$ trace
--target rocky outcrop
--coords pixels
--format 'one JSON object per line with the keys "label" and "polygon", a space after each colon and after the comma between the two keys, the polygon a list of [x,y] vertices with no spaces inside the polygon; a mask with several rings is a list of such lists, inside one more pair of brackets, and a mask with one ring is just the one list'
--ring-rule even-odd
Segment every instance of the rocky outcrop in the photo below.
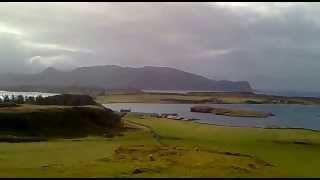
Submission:
{"label": "rocky outcrop", "polygon": [[274,116],[272,113],[262,112],[250,110],[237,109],[219,108],[207,106],[193,106],[195,107],[191,107],[190,111],[192,112],[207,113],[212,113],[218,115],[230,116],[237,117],[250,117],[261,118],[265,118],[270,116]]}

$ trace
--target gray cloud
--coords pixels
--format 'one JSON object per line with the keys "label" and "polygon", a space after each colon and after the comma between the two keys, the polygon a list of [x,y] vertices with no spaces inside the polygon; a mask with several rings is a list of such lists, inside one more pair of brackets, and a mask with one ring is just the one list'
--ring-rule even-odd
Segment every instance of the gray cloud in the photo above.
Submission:
{"label": "gray cloud", "polygon": [[319,75],[320,40],[318,36],[320,28],[320,22],[317,18],[319,14],[320,3],[235,3],[231,4],[209,3],[0,3],[0,72],[35,72],[49,66],[65,69],[81,66],[112,64],[128,66],[143,66],[148,65],[169,66],[196,73],[217,79],[242,80],[248,80],[255,88],[309,90],[320,90]]}

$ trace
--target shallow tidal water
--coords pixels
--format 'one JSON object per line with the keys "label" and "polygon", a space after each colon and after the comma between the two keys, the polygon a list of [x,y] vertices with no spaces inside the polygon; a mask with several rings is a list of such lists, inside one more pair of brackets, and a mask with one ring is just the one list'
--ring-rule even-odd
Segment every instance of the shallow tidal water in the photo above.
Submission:
{"label": "shallow tidal water", "polygon": [[156,113],[160,114],[165,113],[178,113],[179,116],[188,119],[196,119],[197,122],[214,124],[219,125],[231,126],[252,127],[263,127],[296,128],[300,128],[316,130],[320,130],[320,106],[314,105],[291,105],[269,104],[197,104],[198,105],[203,105],[215,107],[221,107],[253,110],[265,112],[272,112],[275,116],[264,118],[233,117],[224,116],[212,114],[202,113],[190,112],[190,108],[196,104],[160,104],[140,103],[113,103],[111,104],[103,104],[107,107],[115,111],[120,111],[120,109],[131,109],[132,112],[151,113]]}

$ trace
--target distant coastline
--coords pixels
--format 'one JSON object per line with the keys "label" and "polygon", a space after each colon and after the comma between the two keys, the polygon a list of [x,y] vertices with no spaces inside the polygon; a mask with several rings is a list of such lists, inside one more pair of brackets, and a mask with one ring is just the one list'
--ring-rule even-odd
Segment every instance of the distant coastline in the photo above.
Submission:
{"label": "distant coastline", "polygon": [[265,90],[254,90],[255,95],[256,94],[273,95],[281,96],[294,97],[320,97],[320,92],[313,91],[315,92],[309,91],[287,91]]}
{"label": "distant coastline", "polygon": [[[253,90],[253,94],[254,93],[258,95],[268,95],[277,96],[296,97],[320,97],[320,92],[313,91],[315,92],[309,91],[292,91],[274,90]],[[185,94],[195,92],[204,92],[208,93],[213,92],[217,93],[218,92],[227,92],[232,93],[232,91],[219,91],[201,90],[156,90],[142,89],[143,92],[150,93],[164,93],[181,94]]]}
{"label": "distant coastline", "polygon": [[204,92],[208,93],[213,92],[229,92],[229,93],[233,91],[220,91],[204,90],[153,90],[143,89],[140,91],[147,93],[163,93],[178,94],[186,94],[196,92]]}

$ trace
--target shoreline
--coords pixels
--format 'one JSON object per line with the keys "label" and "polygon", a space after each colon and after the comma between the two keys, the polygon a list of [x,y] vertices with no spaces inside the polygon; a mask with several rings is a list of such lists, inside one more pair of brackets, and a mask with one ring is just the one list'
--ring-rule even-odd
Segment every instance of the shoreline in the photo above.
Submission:
{"label": "shoreline", "polygon": [[96,97],[96,100],[101,103],[148,103],[171,104],[280,104],[315,105],[320,105],[320,97],[313,97],[281,96],[275,95],[261,94],[238,92],[190,92],[186,94],[176,93],[158,93],[154,92],[127,93],[112,93],[99,96]]}
{"label": "shoreline", "polygon": [[213,103],[191,102],[188,103],[184,102],[179,102],[161,101],[148,102],[144,101],[136,101],[132,102],[128,101],[112,101],[108,102],[96,100],[98,103],[105,104],[117,104],[122,103],[139,104],[198,104],[215,105],[228,105],[232,104],[239,105],[295,105],[312,106],[320,106],[320,104],[318,103],[312,104],[294,103],[290,104],[292,103],[242,103],[244,102],[236,103],[230,103],[232,102],[226,103],[227,102],[221,103]]}
{"label": "shoreline", "polygon": [[280,106],[284,105],[303,106],[320,106],[320,104],[282,104],[264,103],[257,104],[243,103],[184,103],[166,102],[142,102],[144,101],[138,102],[107,102],[103,102],[95,101],[103,105],[114,104],[179,104],[184,105],[198,104],[211,105],[275,105]]}
{"label": "shoreline", "polygon": [[[299,128],[291,127],[293,128],[287,127],[273,127],[275,128],[271,127],[267,127],[251,126],[247,126],[225,125],[216,124],[212,123],[200,122],[196,120],[192,121],[188,121],[191,122],[197,123],[199,124],[210,125],[224,127],[241,128],[246,128],[263,129],[268,129],[285,130],[302,130],[315,132],[320,133],[320,130],[311,129],[305,128]],[[175,120],[173,119],[168,119],[171,120]]]}
{"label": "shoreline", "polygon": [[[284,130],[301,130],[315,132],[320,133],[320,130],[304,128],[294,127],[269,127],[251,126],[244,126],[230,125],[214,124],[216,123],[201,122],[200,119],[185,119],[187,118],[180,119],[166,118],[160,117],[156,117],[154,118],[161,118],[169,120],[180,121],[185,122],[189,122],[206,125],[209,125],[221,127],[239,128],[246,128],[263,129],[267,129]],[[128,114],[134,114],[143,116],[146,115],[151,117],[154,117],[155,116],[152,116],[152,113],[145,113],[131,112]]]}

